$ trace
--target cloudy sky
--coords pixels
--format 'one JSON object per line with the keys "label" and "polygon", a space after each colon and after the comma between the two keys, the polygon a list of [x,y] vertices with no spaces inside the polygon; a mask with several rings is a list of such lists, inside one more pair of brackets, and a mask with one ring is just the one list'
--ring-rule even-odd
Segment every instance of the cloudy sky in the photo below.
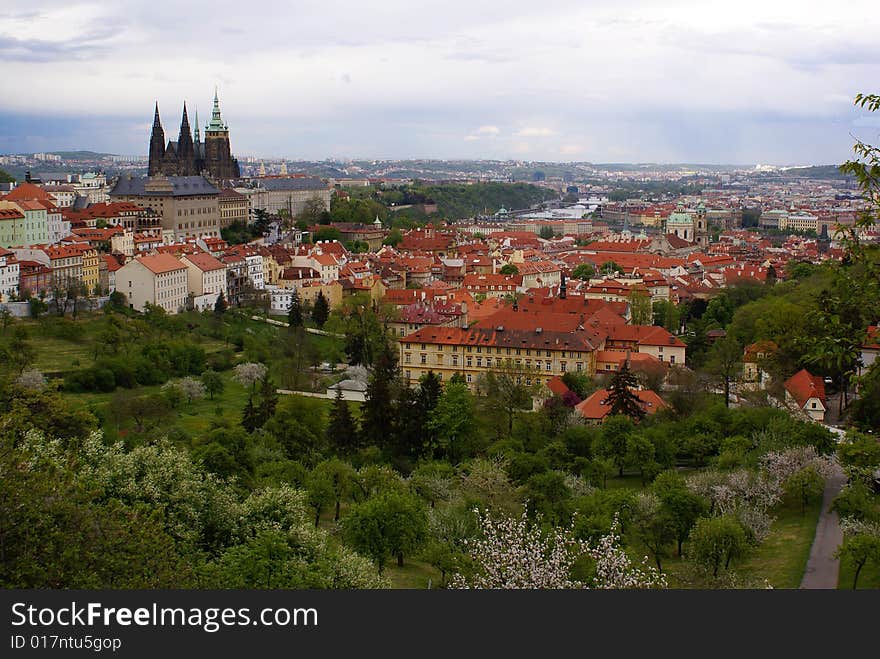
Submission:
{"label": "cloudy sky", "polygon": [[0,20],[0,153],[81,148],[128,154],[146,154],[154,101],[158,100],[167,135],[177,133],[183,99],[205,124],[216,84],[236,155],[300,159],[353,158],[470,158],[610,162],[666,162],[798,164],[839,162],[850,156],[853,136],[874,141],[880,131],[880,121],[853,107],[856,92],[880,92],[880,16],[874,0],[796,1],[504,0],[381,0],[264,0],[227,6],[219,0],[116,0],[107,3],[72,0],[2,0]]}

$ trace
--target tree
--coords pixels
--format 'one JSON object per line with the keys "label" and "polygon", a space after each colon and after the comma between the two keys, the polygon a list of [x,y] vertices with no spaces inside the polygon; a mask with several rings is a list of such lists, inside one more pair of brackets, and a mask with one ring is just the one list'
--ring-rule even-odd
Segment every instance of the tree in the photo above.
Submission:
{"label": "tree", "polygon": [[600,457],[612,460],[618,471],[618,475],[622,477],[628,454],[628,437],[634,432],[634,426],[632,421],[629,417],[621,415],[614,415],[607,418],[604,422],[599,436],[594,443],[593,453]]}
{"label": "tree", "polygon": [[857,589],[857,584],[861,571],[869,561],[880,565],[880,536],[865,534],[860,534],[845,539],[844,543],[837,549],[836,556],[854,567],[853,590]]}
{"label": "tree", "polygon": [[622,268],[612,260],[610,260],[603,263],[600,267],[599,272],[604,275],[614,275],[618,273],[618,272],[622,272]]}
{"label": "tree", "polygon": [[260,387],[258,391],[258,407],[260,418],[262,421],[261,426],[275,414],[279,396],[275,385],[267,370],[263,378],[260,383]]}
{"label": "tree", "polygon": [[215,302],[213,313],[214,313],[215,317],[219,318],[223,316],[228,308],[228,304],[227,303],[223,292],[221,291],[217,298]]}
{"label": "tree", "polygon": [[748,544],[745,531],[739,521],[731,515],[723,515],[718,517],[702,518],[697,521],[689,536],[688,557],[696,563],[707,569],[712,571],[713,577],[717,577],[719,569],[723,566],[726,570],[732,561],[745,555],[748,549]]}
{"label": "tree", "polygon": [[545,225],[540,228],[539,233],[540,238],[547,240],[551,240],[554,236],[554,231],[549,225]]}
{"label": "tree", "polygon": [[291,305],[288,312],[288,323],[290,328],[302,327],[303,323],[303,316],[302,309],[298,293],[295,288],[292,294]]}
{"label": "tree", "polygon": [[653,313],[651,297],[646,291],[636,290],[632,290],[629,296],[629,301],[631,316],[633,325],[651,325],[653,322]]}
{"label": "tree", "polygon": [[10,324],[14,323],[14,318],[9,310],[5,306],[2,308],[0,308],[0,325],[4,334],[5,334]]}
{"label": "tree", "polygon": [[581,263],[571,272],[571,278],[585,281],[591,279],[595,274],[595,269],[592,263]]}
{"label": "tree", "polygon": [[323,241],[341,241],[342,235],[338,228],[331,226],[325,226],[320,229],[314,234],[313,239],[314,242]]}
{"label": "tree", "polygon": [[209,369],[202,373],[201,380],[205,389],[209,395],[211,400],[213,400],[215,394],[222,393],[225,388],[225,384],[220,374],[213,370]]}
{"label": "tree", "polygon": [[514,417],[518,410],[531,408],[532,397],[537,391],[540,385],[537,371],[518,363],[509,358],[499,365],[497,359],[494,367],[479,377],[477,383],[477,389],[486,399],[487,406],[493,409],[504,411],[507,422],[507,435],[512,434]]}
{"label": "tree", "polygon": [[251,433],[262,425],[261,422],[262,416],[259,411],[253,400],[253,393],[249,394],[247,402],[243,410],[241,424],[247,431]]}
{"label": "tree", "polygon": [[426,541],[428,533],[428,523],[425,508],[419,500],[410,495],[394,491],[384,493],[353,506],[343,525],[343,534],[347,541],[358,551],[371,557],[376,562],[380,575],[389,556],[396,556],[398,566],[404,566],[404,556],[417,550]]}
{"label": "tree", "polygon": [[395,247],[403,241],[403,236],[399,228],[392,228],[391,230],[383,241],[383,245]]}
{"label": "tree", "polygon": [[325,202],[319,195],[315,194],[306,200],[301,211],[297,216],[298,221],[306,223],[307,226],[312,226],[321,223],[328,211]]}
{"label": "tree", "polygon": [[[847,247],[859,259],[861,255],[861,250],[859,244],[858,230],[872,227],[876,224],[878,209],[880,209],[880,147],[857,140],[853,148],[858,159],[845,162],[840,168],[840,171],[855,177],[864,197],[868,204],[856,223],[848,232]],[[880,95],[858,93],[855,98],[854,104],[871,112],[877,112],[880,108]]]}
{"label": "tree", "polygon": [[449,382],[434,409],[430,411],[427,428],[436,435],[439,447],[450,462],[455,464],[467,453],[466,449],[477,431],[477,423],[473,396],[466,383],[456,382]]}
{"label": "tree", "polygon": [[337,387],[333,404],[329,416],[327,431],[327,442],[329,446],[333,447],[336,453],[342,455],[351,455],[360,445],[359,434],[356,423],[351,414],[347,401],[343,398],[342,389]]}
{"label": "tree", "polygon": [[705,500],[697,494],[688,489],[683,478],[673,471],[659,474],[652,485],[652,490],[660,500],[663,515],[669,519],[672,526],[674,538],[677,544],[677,554],[681,558],[683,543],[688,537],[697,520],[708,511],[708,506]]}
{"label": "tree", "polygon": [[234,366],[234,372],[233,379],[240,384],[246,387],[251,387],[253,392],[256,387],[256,383],[264,379],[268,371],[267,367],[261,363],[248,362]]}
{"label": "tree", "polygon": [[800,502],[803,516],[805,513],[807,504],[816,499],[822,497],[824,489],[824,479],[818,472],[814,466],[810,465],[797,471],[784,482],[783,486],[787,494],[794,497]]}
{"label": "tree", "polygon": [[[633,565],[620,543],[618,522],[615,517],[610,533],[602,537],[594,547],[576,538],[571,527],[553,527],[545,531],[537,524],[530,521],[525,510],[518,516],[494,516],[490,513],[475,510],[481,533],[465,542],[473,569],[454,574],[451,581],[452,588],[499,589],[567,589],[592,587],[607,589],[638,588],[666,588],[666,578],[651,567]],[[573,573],[576,563],[583,557],[590,557],[595,565],[595,575],[590,581],[582,581],[574,577]]]}
{"label": "tree", "polygon": [[394,443],[394,438],[389,437],[389,430],[395,426],[396,420],[394,403],[402,386],[397,365],[397,355],[390,341],[385,340],[382,345],[368,383],[362,408],[361,429],[363,438],[368,443],[387,448]]}
{"label": "tree", "polygon": [[637,421],[642,419],[646,414],[637,395],[634,391],[638,384],[637,378],[629,368],[628,358],[612,377],[608,389],[608,404],[610,408],[609,415],[623,415]]}
{"label": "tree", "polygon": [[502,267],[499,271],[500,274],[505,275],[515,275],[519,273],[518,268],[512,263],[508,263]]}
{"label": "tree", "polygon": [[316,297],[312,312],[312,318],[319,328],[323,328],[329,316],[329,303],[321,290]]}
{"label": "tree", "polygon": [[661,560],[667,556],[667,547],[675,538],[675,529],[672,519],[666,514],[658,497],[650,492],[641,492],[636,497],[636,503],[633,513],[632,525],[637,536],[653,556],[658,570],[662,570]]}
{"label": "tree", "polygon": [[712,373],[721,379],[724,391],[726,408],[730,406],[730,395],[731,383],[742,368],[742,348],[732,337],[728,336],[715,342],[709,351],[706,368]]}

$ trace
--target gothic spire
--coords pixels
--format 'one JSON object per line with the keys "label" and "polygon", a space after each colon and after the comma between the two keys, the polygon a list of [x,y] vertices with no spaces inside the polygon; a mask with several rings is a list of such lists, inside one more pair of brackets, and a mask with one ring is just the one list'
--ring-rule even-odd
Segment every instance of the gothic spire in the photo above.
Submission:
{"label": "gothic spire", "polygon": [[180,133],[179,142],[183,137],[184,135],[188,135],[191,141],[192,135],[188,120],[186,105],[184,100],[182,117],[180,129]]}
{"label": "gothic spire", "polygon": [[200,136],[198,116],[197,109],[195,113],[194,130],[194,143],[200,143]]}
{"label": "gothic spire", "polygon": [[155,106],[154,121],[153,125],[154,129],[158,127],[159,128],[161,128],[161,124],[159,112],[158,107],[158,101],[156,101]]}

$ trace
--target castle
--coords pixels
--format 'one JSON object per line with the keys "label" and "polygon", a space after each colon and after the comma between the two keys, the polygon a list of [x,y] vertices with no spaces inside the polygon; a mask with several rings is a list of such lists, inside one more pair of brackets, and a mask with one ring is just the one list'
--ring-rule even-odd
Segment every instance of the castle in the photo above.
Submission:
{"label": "castle", "polygon": [[148,175],[187,176],[204,175],[216,181],[235,179],[241,177],[238,162],[231,154],[228,125],[221,120],[218,97],[215,91],[211,121],[205,126],[205,141],[201,142],[197,113],[194,136],[190,128],[185,102],[178,140],[165,142],[165,138],[159,115],[158,102],[156,106],[150,141]]}

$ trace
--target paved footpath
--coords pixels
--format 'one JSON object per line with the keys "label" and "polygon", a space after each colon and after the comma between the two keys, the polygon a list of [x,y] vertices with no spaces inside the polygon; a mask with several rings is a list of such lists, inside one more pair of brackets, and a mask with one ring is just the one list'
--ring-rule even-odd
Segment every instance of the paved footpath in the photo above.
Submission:
{"label": "paved footpath", "polygon": [[843,539],[837,512],[829,510],[833,500],[841,490],[846,481],[845,473],[835,459],[832,475],[827,479],[823,495],[822,507],[804,576],[800,586],[801,589],[838,589],[839,560],[833,556]]}

